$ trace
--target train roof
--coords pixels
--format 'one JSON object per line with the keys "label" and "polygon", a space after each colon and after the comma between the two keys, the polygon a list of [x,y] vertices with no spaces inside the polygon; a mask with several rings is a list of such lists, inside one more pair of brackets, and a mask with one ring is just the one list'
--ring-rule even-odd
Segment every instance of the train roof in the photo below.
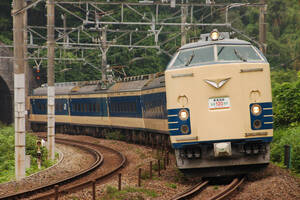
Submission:
{"label": "train roof", "polygon": [[235,39],[222,39],[224,40],[210,41],[200,40],[197,42],[187,44],[181,47],[180,50],[192,48],[204,46],[219,44],[232,45],[249,45],[252,43],[243,40]]}
{"label": "train roof", "polygon": [[[158,73],[156,74],[143,75],[141,76],[127,77],[119,80],[110,85],[105,89],[101,89],[101,81],[91,81],[77,82],[55,83],[55,95],[70,95],[89,94],[112,93],[121,92],[140,91],[144,89],[150,89],[157,88],[165,86],[164,79],[164,73]],[[37,88],[32,91],[32,96],[47,96],[47,83]]]}

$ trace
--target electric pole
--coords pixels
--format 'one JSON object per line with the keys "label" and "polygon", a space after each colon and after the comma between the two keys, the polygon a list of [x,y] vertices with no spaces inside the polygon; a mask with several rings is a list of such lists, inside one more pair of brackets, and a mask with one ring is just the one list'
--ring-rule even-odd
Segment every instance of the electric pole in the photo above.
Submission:
{"label": "electric pole", "polygon": [[23,8],[23,0],[13,0],[13,8],[12,12],[13,18],[13,28],[14,50],[14,107],[15,129],[15,172],[16,180],[18,181],[25,177],[25,91],[24,56],[24,27],[23,20],[24,12],[15,13],[19,10]]}
{"label": "electric pole", "polygon": [[261,6],[260,8],[259,25],[259,41],[261,45],[261,49],[260,49],[265,55],[266,53],[267,48],[266,43],[266,29],[265,16],[267,8],[266,4],[266,0],[260,0],[260,4],[264,4],[264,6]]}
{"label": "electric pole", "polygon": [[[25,97],[27,97],[29,96],[30,86],[31,71],[29,68],[27,56],[27,50],[28,52],[27,46],[27,42],[28,36],[27,27],[28,19],[27,10],[24,10],[23,20],[24,26],[24,63],[25,81]],[[30,130],[30,125],[28,117],[28,115],[25,115],[25,123],[26,131]],[[28,111],[30,106],[28,101],[25,101],[25,107],[26,111]],[[26,7],[27,5],[27,1],[24,1],[23,3],[23,7]]]}
{"label": "electric pole", "polygon": [[55,17],[55,9],[54,0],[47,0],[47,45],[48,49],[47,54],[48,59],[47,66],[48,67],[47,72],[48,80],[47,78],[48,84],[48,128],[47,132],[48,150],[48,158],[54,160],[55,156],[55,100],[54,69],[55,47],[54,35]]}
{"label": "electric pole", "polygon": [[107,31],[105,26],[103,26],[101,32],[101,40],[100,38],[102,57],[102,64],[101,69],[102,77],[102,81],[105,83],[107,80],[106,74],[107,58],[107,53],[108,49],[107,44]]}
{"label": "electric pole", "polygon": [[181,25],[182,23],[181,28],[181,46],[185,45],[186,44],[186,40],[187,32],[185,28],[185,24],[187,20],[188,11],[188,7],[185,5],[181,7]]}

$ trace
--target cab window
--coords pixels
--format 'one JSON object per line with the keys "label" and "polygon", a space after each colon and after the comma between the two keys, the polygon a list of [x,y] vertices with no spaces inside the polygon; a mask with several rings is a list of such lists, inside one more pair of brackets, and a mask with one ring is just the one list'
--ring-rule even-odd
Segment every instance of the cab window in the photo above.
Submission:
{"label": "cab window", "polygon": [[218,45],[217,48],[217,57],[218,61],[241,61],[245,62],[250,61],[258,61],[262,60],[262,59],[253,48],[249,45]]}
{"label": "cab window", "polygon": [[191,66],[202,63],[213,62],[214,62],[214,53],[213,46],[209,46],[207,47],[203,47],[196,49],[191,49],[180,51],[178,55],[171,68],[179,68]]}

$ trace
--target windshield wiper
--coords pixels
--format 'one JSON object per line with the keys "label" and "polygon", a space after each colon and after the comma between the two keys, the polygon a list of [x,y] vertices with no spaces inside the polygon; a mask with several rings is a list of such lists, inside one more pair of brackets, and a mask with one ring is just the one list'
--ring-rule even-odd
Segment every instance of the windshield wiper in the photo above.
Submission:
{"label": "windshield wiper", "polygon": [[225,47],[223,45],[223,48],[222,46],[220,50],[219,50],[217,55],[219,56]]}
{"label": "windshield wiper", "polygon": [[247,59],[242,56],[235,48],[234,51],[234,52],[237,57],[244,62],[247,62]]}
{"label": "windshield wiper", "polygon": [[184,65],[187,66],[192,62],[192,61],[195,55],[193,50],[193,53],[190,57],[186,64]]}

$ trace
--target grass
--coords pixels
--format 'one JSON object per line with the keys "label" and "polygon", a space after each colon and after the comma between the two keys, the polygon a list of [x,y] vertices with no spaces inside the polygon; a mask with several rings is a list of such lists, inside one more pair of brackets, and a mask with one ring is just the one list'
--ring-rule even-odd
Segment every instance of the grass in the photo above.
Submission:
{"label": "grass", "polygon": [[300,124],[298,123],[294,123],[290,125],[291,126],[277,128],[274,130],[274,134],[273,141],[271,144],[271,161],[277,165],[283,167],[284,167],[284,145],[290,145],[291,147],[291,171],[299,176],[300,174]]}
{"label": "grass", "polygon": [[122,200],[126,199],[135,200],[142,200],[146,198],[144,196],[152,198],[154,198],[158,196],[158,194],[153,190],[146,189],[142,188],[130,187],[126,187],[120,191],[116,188],[112,186],[107,186],[106,188],[106,192],[103,198],[100,199],[107,200]]}
{"label": "grass", "polygon": [[171,188],[176,189],[177,187],[178,186],[174,183],[166,183],[166,186]]}
{"label": "grass", "polygon": [[[14,142],[14,131],[13,127],[9,126],[0,125],[0,179],[0,183],[6,182],[10,181],[15,180],[15,166],[14,149],[15,151]],[[49,167],[55,163],[54,161],[47,160],[47,151],[45,147],[41,147],[42,157],[42,165],[41,169],[38,169],[37,164],[37,144],[36,146],[37,137],[30,134],[26,133],[26,154],[31,156],[31,167],[26,170],[26,176]],[[56,155],[58,159],[58,154],[56,154]]]}
{"label": "grass", "polygon": [[139,156],[141,160],[142,158],[142,160],[147,158],[146,154],[142,152],[141,151],[138,147],[136,150],[136,152]]}
{"label": "grass", "polygon": [[106,134],[105,137],[107,139],[114,140],[118,140],[125,141],[125,135],[120,132],[122,131],[118,130],[113,130],[115,131],[112,131]]}

